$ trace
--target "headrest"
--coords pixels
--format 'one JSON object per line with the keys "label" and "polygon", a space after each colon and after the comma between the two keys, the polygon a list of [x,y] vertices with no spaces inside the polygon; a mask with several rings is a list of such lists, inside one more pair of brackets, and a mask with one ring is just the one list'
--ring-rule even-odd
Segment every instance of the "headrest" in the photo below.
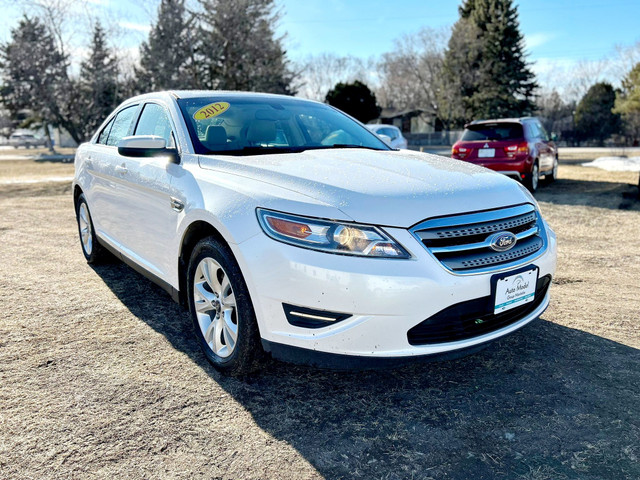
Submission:
{"label": "headrest", "polygon": [[204,143],[210,146],[217,145],[227,145],[227,132],[223,126],[217,126],[209,125],[206,130]]}
{"label": "headrest", "polygon": [[250,125],[247,132],[247,142],[251,144],[269,143],[276,139],[276,125],[274,121],[268,120],[254,120]]}

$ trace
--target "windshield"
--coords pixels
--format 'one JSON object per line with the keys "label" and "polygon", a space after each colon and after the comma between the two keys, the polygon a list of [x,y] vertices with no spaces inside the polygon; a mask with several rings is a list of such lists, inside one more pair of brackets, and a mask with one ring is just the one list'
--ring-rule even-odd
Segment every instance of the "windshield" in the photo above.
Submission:
{"label": "windshield", "polygon": [[285,97],[281,98],[250,96],[245,97],[221,94],[207,97],[179,99],[178,103],[185,119],[196,153],[203,154],[214,153],[236,155],[247,155],[265,153],[284,153],[323,148],[363,148],[379,150],[391,149],[370,131],[340,112],[326,105]]}
{"label": "windshield", "polygon": [[488,141],[511,140],[523,138],[523,132],[522,125],[517,123],[497,123],[495,124],[480,124],[467,126],[461,138],[462,141]]}

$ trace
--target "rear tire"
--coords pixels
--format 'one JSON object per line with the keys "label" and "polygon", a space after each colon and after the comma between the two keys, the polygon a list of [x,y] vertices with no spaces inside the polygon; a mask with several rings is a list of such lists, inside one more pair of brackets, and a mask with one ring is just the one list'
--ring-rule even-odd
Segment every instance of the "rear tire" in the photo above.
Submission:
{"label": "rear tire", "polygon": [[261,344],[257,322],[248,290],[240,269],[230,249],[220,241],[213,237],[202,239],[195,247],[189,260],[187,289],[189,309],[196,336],[205,355],[215,368],[225,375],[240,376],[253,372],[259,368],[265,357]]}
{"label": "rear tire", "polygon": [[80,194],[76,203],[76,216],[80,240],[82,251],[87,263],[92,264],[102,263],[108,257],[108,253],[100,243],[95,234],[95,231],[87,202],[84,194]]}
{"label": "rear tire", "polygon": [[539,176],[540,178],[539,169],[539,165],[537,160],[535,160],[532,168],[532,172],[525,177],[524,183],[525,187],[531,192],[533,193],[537,190],[539,183]]}

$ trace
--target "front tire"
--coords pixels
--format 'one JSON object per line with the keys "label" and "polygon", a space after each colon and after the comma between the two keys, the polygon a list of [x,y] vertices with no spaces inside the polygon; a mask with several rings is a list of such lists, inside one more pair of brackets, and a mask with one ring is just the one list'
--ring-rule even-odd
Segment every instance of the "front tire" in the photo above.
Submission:
{"label": "front tire", "polygon": [[94,264],[101,263],[107,256],[107,252],[102,246],[95,235],[95,230],[92,221],[88,205],[84,194],[80,194],[76,203],[76,219],[77,219],[80,241],[84,257],[89,264]]}
{"label": "front tire", "polygon": [[229,248],[214,237],[208,237],[200,241],[193,250],[188,267],[188,294],[189,308],[196,336],[207,359],[222,373],[235,376],[243,375],[257,370],[264,356],[260,341],[260,337],[254,311],[247,287],[239,267]]}

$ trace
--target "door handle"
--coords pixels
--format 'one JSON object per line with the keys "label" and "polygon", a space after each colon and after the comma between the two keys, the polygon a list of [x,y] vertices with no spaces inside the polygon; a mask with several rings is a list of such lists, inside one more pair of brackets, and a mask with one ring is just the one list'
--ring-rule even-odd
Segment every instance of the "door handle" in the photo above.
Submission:
{"label": "door handle", "polygon": [[184,203],[182,202],[178,199],[174,197],[170,197],[170,201],[171,207],[174,211],[181,212],[184,208]]}
{"label": "door handle", "polygon": [[115,171],[123,175],[127,173],[128,173],[128,171],[127,167],[123,164],[124,165],[119,165],[115,167]]}

